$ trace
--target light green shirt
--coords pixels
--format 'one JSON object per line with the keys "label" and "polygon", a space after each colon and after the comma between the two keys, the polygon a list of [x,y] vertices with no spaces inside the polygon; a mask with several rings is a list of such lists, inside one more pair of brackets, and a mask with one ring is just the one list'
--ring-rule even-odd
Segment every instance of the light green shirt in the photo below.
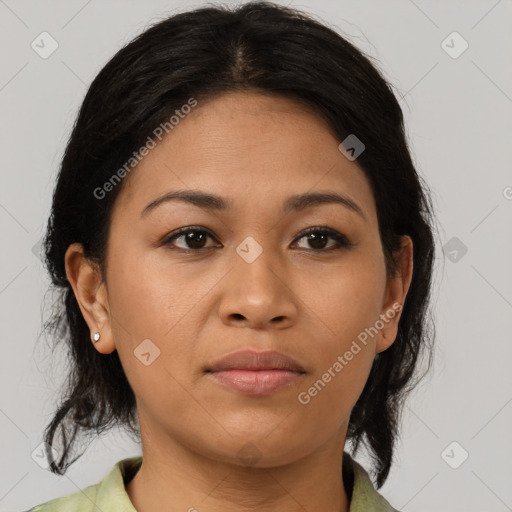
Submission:
{"label": "light green shirt", "polygon": [[[26,512],[137,512],[130,500],[125,488],[126,483],[130,481],[138,470],[142,462],[142,456],[123,459],[116,463],[104,479],[98,484],[89,486],[78,492],[68,496],[55,499],[34,507]],[[345,487],[350,500],[349,512],[398,512],[376,491],[368,474],[363,467],[354,460],[345,452],[344,456],[343,477],[348,483]]]}

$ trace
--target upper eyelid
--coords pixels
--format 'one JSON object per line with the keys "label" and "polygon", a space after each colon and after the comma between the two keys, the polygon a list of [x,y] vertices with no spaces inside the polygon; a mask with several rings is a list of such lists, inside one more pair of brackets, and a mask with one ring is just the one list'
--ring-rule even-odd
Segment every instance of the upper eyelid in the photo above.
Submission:
{"label": "upper eyelid", "polygon": [[[344,233],[340,232],[334,228],[319,225],[321,226],[313,226],[304,229],[296,235],[293,241],[299,240],[312,232],[324,232],[328,234],[328,236],[341,238],[345,240],[347,245],[354,245]],[[217,237],[206,227],[194,226],[187,226],[179,229],[177,231],[165,236],[162,243],[169,243],[172,239],[176,240],[190,232],[198,231],[206,233],[211,239],[218,241]]]}
{"label": "upper eyelid", "polygon": [[[216,238],[212,231],[205,227],[193,226],[185,226],[187,227],[180,228],[173,232],[168,235],[169,238],[185,234],[189,232],[201,231],[206,233],[213,238]],[[320,226],[313,226],[306,228],[299,232],[296,236],[304,236],[308,234],[312,231],[320,231],[324,230],[326,232],[343,236],[347,236],[341,232],[334,228],[318,225]]]}

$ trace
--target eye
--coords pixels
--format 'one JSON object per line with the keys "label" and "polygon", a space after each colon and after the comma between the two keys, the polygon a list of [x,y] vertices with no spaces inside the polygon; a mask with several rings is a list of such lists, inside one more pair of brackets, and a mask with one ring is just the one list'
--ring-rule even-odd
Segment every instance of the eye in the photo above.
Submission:
{"label": "eye", "polygon": [[[355,245],[349,241],[346,236],[328,227],[313,227],[302,232],[296,240],[308,237],[307,242],[311,246],[313,251],[324,252],[345,248]],[[331,246],[325,249],[326,243],[329,238],[333,239],[335,242],[334,246]],[[298,247],[301,248],[310,249],[307,247]]]}
{"label": "eye", "polygon": [[[355,245],[348,240],[346,236],[328,227],[312,227],[304,231],[295,239],[294,243],[307,237],[306,243],[311,247],[298,247],[302,249],[312,250],[318,252],[326,252],[350,247]],[[169,245],[174,248],[188,252],[195,252],[221,246],[219,244],[207,246],[205,244],[208,238],[215,240],[215,237],[208,230],[199,227],[189,226],[178,230],[172,233],[162,241],[162,245]],[[333,239],[335,243],[326,248],[326,244],[329,239]],[[182,238],[182,246],[177,245],[176,242]]]}
{"label": "eye", "polygon": [[219,247],[214,245],[209,247],[205,247],[205,243],[208,237],[214,239],[213,235],[208,231],[202,228],[190,226],[191,227],[182,228],[168,236],[162,241],[162,245],[175,245],[174,242],[180,239],[183,239],[184,247],[176,246],[176,248],[187,251],[198,251],[203,249],[207,249],[215,247]]}

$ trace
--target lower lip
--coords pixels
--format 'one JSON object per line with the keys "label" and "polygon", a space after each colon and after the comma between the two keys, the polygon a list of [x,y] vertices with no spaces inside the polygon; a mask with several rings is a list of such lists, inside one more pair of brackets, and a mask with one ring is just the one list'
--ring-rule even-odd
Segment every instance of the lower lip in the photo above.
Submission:
{"label": "lower lip", "polygon": [[271,394],[291,385],[298,381],[304,374],[299,372],[284,370],[238,370],[228,370],[208,373],[217,381],[227,387],[237,391],[243,394],[254,396],[263,396]]}

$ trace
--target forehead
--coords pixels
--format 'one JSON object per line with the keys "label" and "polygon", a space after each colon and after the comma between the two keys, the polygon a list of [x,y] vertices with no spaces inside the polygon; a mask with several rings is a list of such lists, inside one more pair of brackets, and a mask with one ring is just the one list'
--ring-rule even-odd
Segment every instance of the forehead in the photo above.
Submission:
{"label": "forehead", "polygon": [[118,200],[123,208],[142,208],[158,196],[170,191],[191,189],[202,190],[232,199],[235,208],[248,207],[269,208],[274,204],[281,206],[283,200],[291,195],[314,191],[318,189],[337,191],[356,201],[369,219],[376,216],[370,184],[364,173],[355,161],[350,161],[337,149],[340,141],[328,123],[315,112],[313,108],[288,98],[252,93],[232,92],[198,104],[189,114],[183,115],[179,122],[142,160],[124,180],[123,189]]}

